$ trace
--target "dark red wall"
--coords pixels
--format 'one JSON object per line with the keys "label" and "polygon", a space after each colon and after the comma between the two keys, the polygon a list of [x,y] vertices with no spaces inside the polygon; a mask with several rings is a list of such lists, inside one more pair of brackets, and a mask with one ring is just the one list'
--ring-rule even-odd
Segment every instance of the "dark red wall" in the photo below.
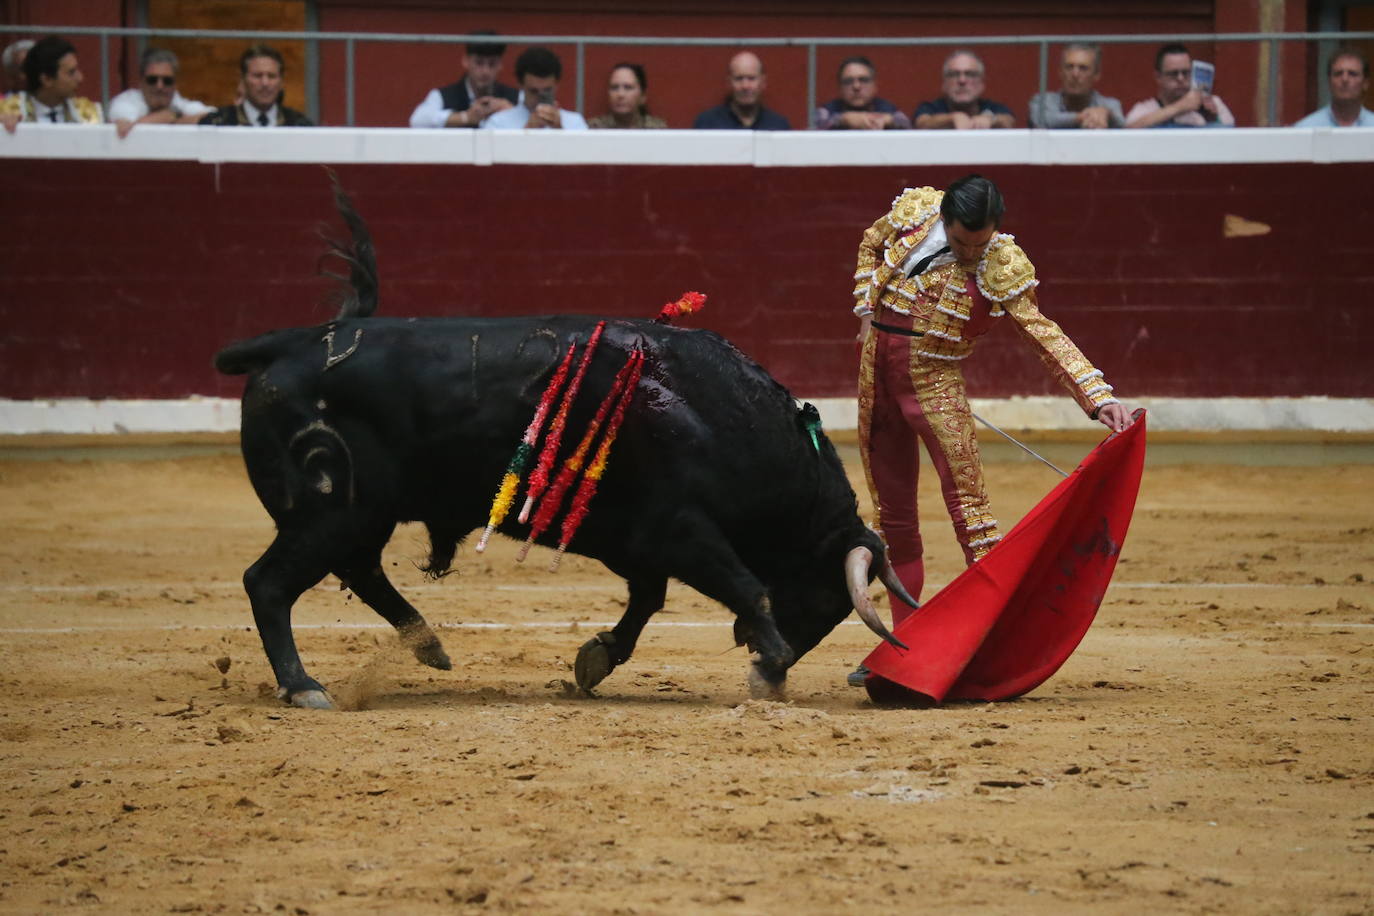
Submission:
{"label": "dark red wall", "polygon": [[[859,234],[906,184],[945,184],[971,167],[829,168],[387,165],[344,165],[338,171],[374,230],[383,282],[383,312],[392,316],[582,312],[651,317],[661,304],[692,288],[711,296],[706,312],[687,321],[726,334],[802,396],[838,396],[852,392],[853,359],[850,278]],[[1125,393],[1163,396],[1373,396],[1374,244],[1364,223],[1374,208],[1374,165],[1273,164],[1208,166],[986,166],[1010,200],[1004,229],[1015,234],[1039,267],[1042,303]],[[8,160],[0,171],[0,275],[0,397],[236,395],[240,382],[215,376],[210,357],[225,342],[284,325],[317,323],[329,317],[316,276],[317,224],[332,217],[327,180],[319,167],[304,165]],[[986,339],[967,366],[975,395],[994,396],[1051,392],[1049,380],[1006,327]],[[1274,227],[1268,236],[1223,238],[1223,220],[1228,212]]]}

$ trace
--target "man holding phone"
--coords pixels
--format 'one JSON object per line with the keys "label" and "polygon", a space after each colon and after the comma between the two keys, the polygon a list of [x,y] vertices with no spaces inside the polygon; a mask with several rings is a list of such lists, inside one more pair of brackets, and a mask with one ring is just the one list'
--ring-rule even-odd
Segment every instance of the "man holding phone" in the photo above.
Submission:
{"label": "man holding phone", "polygon": [[560,108],[557,103],[557,91],[562,70],[560,58],[546,47],[530,47],[516,60],[515,73],[521,92],[519,103],[512,108],[494,113],[480,124],[482,129],[546,129],[587,130],[587,124],[582,115],[577,112]]}
{"label": "man holding phone", "polygon": [[1158,91],[1156,97],[1136,103],[1126,115],[1126,128],[1185,127],[1235,127],[1235,118],[1221,98],[1212,94],[1210,85],[1204,89],[1193,84],[1193,61],[1187,46],[1174,43],[1162,46],[1156,54],[1156,80]]}

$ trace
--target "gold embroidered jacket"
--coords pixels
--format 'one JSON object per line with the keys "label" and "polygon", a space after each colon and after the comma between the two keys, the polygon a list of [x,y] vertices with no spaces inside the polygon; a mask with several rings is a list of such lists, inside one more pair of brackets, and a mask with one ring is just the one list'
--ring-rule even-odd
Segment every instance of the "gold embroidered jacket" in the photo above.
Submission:
{"label": "gold embroidered jacket", "polygon": [[[99,124],[103,122],[101,104],[84,97],[73,97],[65,102],[61,107],[63,123]],[[31,96],[24,90],[6,95],[0,99],[0,115],[9,114],[18,114],[22,122],[33,122],[37,120],[34,102]]]}
{"label": "gold embroidered jacket", "polygon": [[[902,265],[937,223],[943,192],[930,187],[907,189],[893,201],[892,210],[866,230],[859,248],[854,290],[856,315],[874,314],[879,322],[884,309],[913,317],[912,329],[923,335],[912,342],[918,356],[943,360],[963,360],[973,349],[974,339],[965,332],[974,304],[968,289],[968,273],[957,263],[934,267],[915,277],[903,277]],[[1010,315],[1018,332],[1034,349],[1048,370],[1063,384],[1090,417],[1103,405],[1117,402],[1102,375],[1053,321],[1039,312],[1035,292],[1038,283],[1032,263],[1010,234],[1000,233],[993,237],[974,274],[975,286],[989,304],[992,318]]]}

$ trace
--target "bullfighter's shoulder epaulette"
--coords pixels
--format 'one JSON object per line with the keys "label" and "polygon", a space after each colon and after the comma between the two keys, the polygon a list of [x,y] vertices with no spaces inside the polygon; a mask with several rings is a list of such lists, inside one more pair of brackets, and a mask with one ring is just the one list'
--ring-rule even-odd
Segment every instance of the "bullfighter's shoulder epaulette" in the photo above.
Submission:
{"label": "bullfighter's shoulder epaulette", "polygon": [[1000,233],[994,237],[977,269],[977,284],[980,291],[991,301],[1005,302],[1038,284],[1033,264],[1023,250],[1016,244],[1012,235]]}
{"label": "bullfighter's shoulder epaulette", "polygon": [[100,104],[88,98],[82,97],[77,97],[72,100],[78,123],[89,124],[101,124],[103,120]]}
{"label": "bullfighter's shoulder epaulette", "polygon": [[907,188],[894,199],[888,219],[894,229],[901,233],[916,229],[938,214],[943,195],[943,191],[928,186],[919,188]]}

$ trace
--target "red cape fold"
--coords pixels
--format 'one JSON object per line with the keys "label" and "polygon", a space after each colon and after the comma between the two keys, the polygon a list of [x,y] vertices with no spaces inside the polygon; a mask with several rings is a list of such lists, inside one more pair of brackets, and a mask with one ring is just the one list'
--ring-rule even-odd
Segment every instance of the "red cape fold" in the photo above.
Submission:
{"label": "red cape fold", "polygon": [[1131,427],[1102,441],[1079,466],[1020,521],[983,559],[972,565],[894,630],[908,651],[882,643],[863,662],[872,673],[865,683],[871,697],[878,703],[927,703],[953,699],[1002,700],[1022,695],[1050,678],[1073,652],[1091,624],[1105,594],[1130,523],[1143,470],[1146,437],[1145,410],[1137,410]]}

